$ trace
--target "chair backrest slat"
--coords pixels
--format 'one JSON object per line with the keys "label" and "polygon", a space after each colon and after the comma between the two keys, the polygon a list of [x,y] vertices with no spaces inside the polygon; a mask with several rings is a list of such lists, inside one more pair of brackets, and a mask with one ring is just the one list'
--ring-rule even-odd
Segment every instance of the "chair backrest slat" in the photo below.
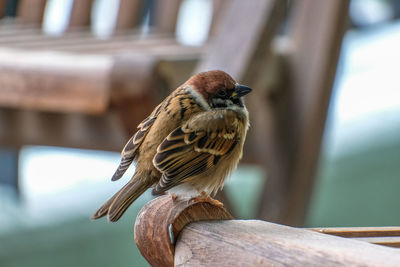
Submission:
{"label": "chair backrest slat", "polygon": [[22,23],[27,24],[34,24],[41,25],[43,20],[46,3],[48,1],[44,0],[19,0],[17,11],[17,16]]}
{"label": "chair backrest slat", "polygon": [[175,33],[176,26],[177,22],[178,12],[179,14],[180,7],[182,0],[171,0],[167,1],[163,0],[155,0],[153,7],[154,7],[152,15],[152,26],[157,32],[164,33]]}
{"label": "chair backrest slat", "polygon": [[[183,0],[153,0],[150,5],[151,19],[150,25],[152,29],[159,33],[164,33],[171,34],[175,33],[178,16]],[[119,3],[118,13],[115,26],[116,31],[138,28],[142,21],[146,6],[146,0],[120,0]],[[18,20],[25,24],[36,25],[41,25],[43,21],[46,5],[49,0],[19,0],[17,7],[17,14]],[[91,26],[91,17],[94,0],[73,0],[68,22],[68,30],[75,28],[86,27]],[[223,7],[231,2],[227,0],[215,0],[212,2],[213,8],[213,13],[210,30],[210,35],[214,32],[224,9]],[[0,0],[0,18],[4,17],[8,4],[8,0]]]}
{"label": "chair backrest slat", "polygon": [[142,13],[143,5],[143,1],[141,0],[120,0],[119,7],[118,15],[115,27],[115,31],[127,29],[131,29],[139,26],[141,21],[140,21]]}
{"label": "chair backrest slat", "polygon": [[213,0],[213,8],[212,13],[213,11],[212,18],[210,28],[209,35],[213,35],[216,31],[220,22],[220,18],[224,16],[224,11],[228,9],[227,6],[232,2],[228,0]]}
{"label": "chair backrest slat", "polygon": [[69,28],[77,27],[88,26],[91,24],[91,13],[93,4],[93,0],[74,0],[71,11],[70,15],[69,24]]}
{"label": "chair backrest slat", "polygon": [[6,8],[7,0],[0,0],[0,18],[4,17],[5,16],[5,12]]}

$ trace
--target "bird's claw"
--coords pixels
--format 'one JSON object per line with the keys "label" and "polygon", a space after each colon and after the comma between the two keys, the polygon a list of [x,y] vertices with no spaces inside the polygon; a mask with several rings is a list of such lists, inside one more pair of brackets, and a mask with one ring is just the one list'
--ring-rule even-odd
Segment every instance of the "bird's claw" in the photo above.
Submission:
{"label": "bird's claw", "polygon": [[173,201],[177,201],[176,200],[178,197],[176,194],[170,193],[171,197]]}
{"label": "bird's claw", "polygon": [[200,196],[198,197],[192,198],[192,201],[196,203],[197,202],[207,202],[213,205],[221,208],[224,207],[223,203],[215,199],[214,199],[208,195],[203,191],[202,191]]}

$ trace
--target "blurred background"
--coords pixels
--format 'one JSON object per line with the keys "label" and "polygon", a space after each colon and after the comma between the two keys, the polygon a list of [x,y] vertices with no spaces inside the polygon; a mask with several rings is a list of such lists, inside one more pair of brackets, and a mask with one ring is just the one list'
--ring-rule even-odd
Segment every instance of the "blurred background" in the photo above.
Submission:
{"label": "blurred background", "polygon": [[[306,227],[371,226],[400,225],[400,84],[397,80],[400,67],[400,0],[345,0],[329,4],[311,0],[295,1],[259,1],[266,4],[243,3],[233,0],[131,1],[83,0],[2,0],[0,4],[0,169],[0,266],[147,266],[133,241],[133,227],[137,211],[153,197],[147,192],[137,200],[119,222],[111,224],[105,220],[93,221],[89,219],[95,210],[124,184],[134,172],[134,166],[117,182],[109,181],[120,160],[119,152],[139,123],[161,99],[193,73],[210,68],[225,69],[236,79],[253,87],[258,93],[247,101],[252,123],[243,163],[227,182],[223,194],[218,195],[237,218],[257,218]],[[308,109],[298,120],[293,116],[304,101]],[[308,85],[315,91],[294,91]],[[243,14],[232,18],[240,10]]]}

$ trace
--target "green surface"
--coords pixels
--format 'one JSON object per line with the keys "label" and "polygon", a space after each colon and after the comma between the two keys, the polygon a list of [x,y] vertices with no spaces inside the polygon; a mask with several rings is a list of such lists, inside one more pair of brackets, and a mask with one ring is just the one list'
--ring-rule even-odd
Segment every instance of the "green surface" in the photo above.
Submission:
{"label": "green surface", "polygon": [[16,232],[0,235],[0,266],[5,267],[19,267],[23,266],[36,267],[44,267],[99,266],[149,266],[141,256],[133,240],[133,222],[139,209],[139,205],[135,205],[118,223],[109,223],[105,220],[97,221],[92,221],[87,218],[50,226],[31,229],[26,229]]}
{"label": "green surface", "polygon": [[392,225],[396,226],[400,225],[400,135],[380,139],[380,143],[375,145],[372,140],[370,145],[361,150],[344,155],[339,158],[331,158],[327,157],[323,158],[318,177],[319,176],[309,213],[307,226],[388,226]]}
{"label": "green surface", "polygon": [[227,180],[224,190],[227,196],[231,201],[234,211],[235,217],[239,219],[253,219],[257,216],[258,203],[260,199],[263,188],[265,182],[263,170],[259,167],[249,166],[241,167],[236,170],[232,177]]}

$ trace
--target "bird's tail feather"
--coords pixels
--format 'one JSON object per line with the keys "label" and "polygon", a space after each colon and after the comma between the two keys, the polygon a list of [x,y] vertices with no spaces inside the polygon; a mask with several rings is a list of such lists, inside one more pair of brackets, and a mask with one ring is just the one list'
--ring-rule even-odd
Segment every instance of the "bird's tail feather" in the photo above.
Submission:
{"label": "bird's tail feather", "polygon": [[151,186],[148,182],[144,181],[141,179],[135,179],[130,181],[113,196],[98,209],[92,217],[93,220],[98,219],[104,216],[108,215],[108,219],[113,222],[117,221],[124,213],[133,202]]}
{"label": "bird's tail feather", "polygon": [[95,212],[91,218],[93,220],[95,220],[103,217],[107,215],[108,214],[108,210],[112,203],[115,199],[118,194],[123,188],[114,195],[106,202]]}

